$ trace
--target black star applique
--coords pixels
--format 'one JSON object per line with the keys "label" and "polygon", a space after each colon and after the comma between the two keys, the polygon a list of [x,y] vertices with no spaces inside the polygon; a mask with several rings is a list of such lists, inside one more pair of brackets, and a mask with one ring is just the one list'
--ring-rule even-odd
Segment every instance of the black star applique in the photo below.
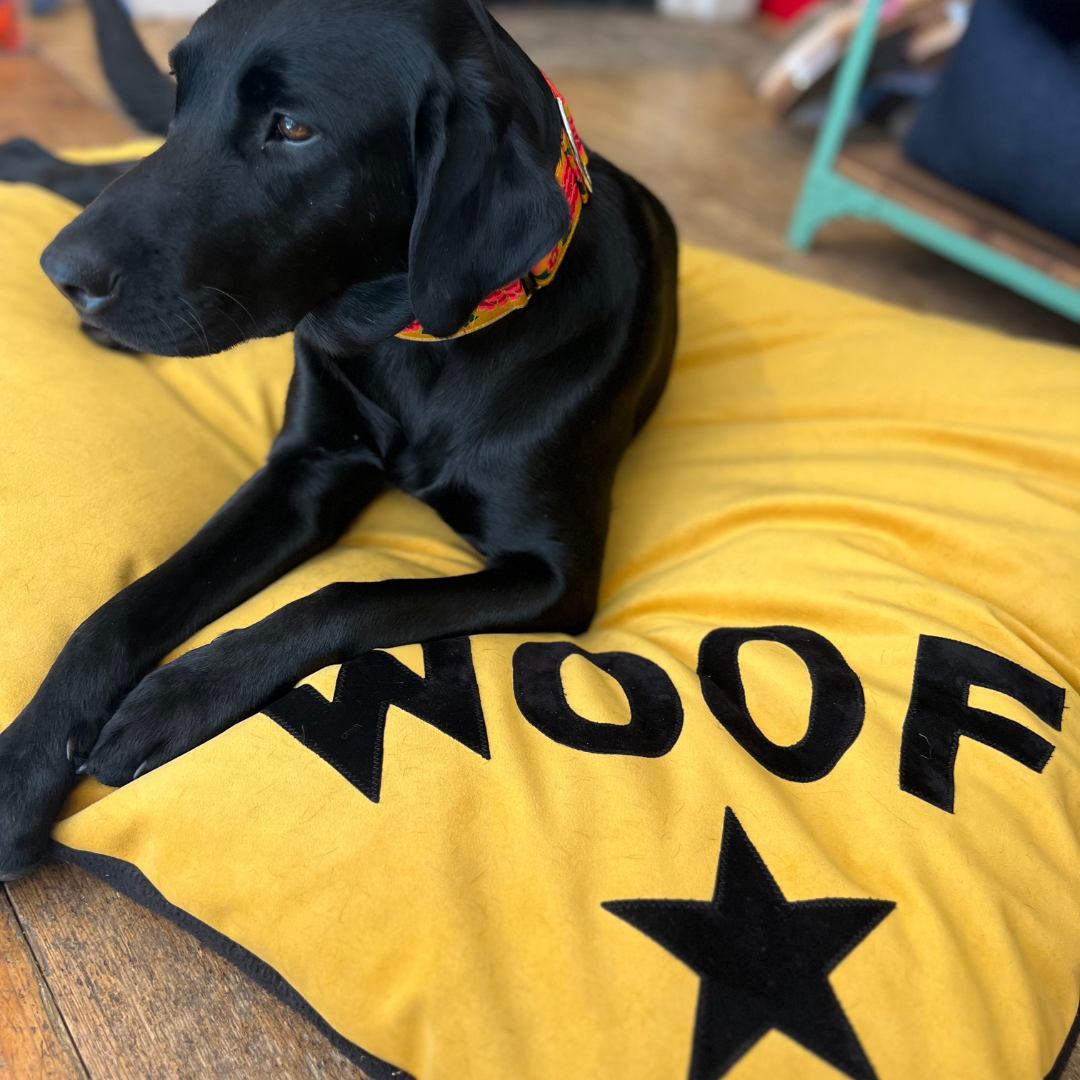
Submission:
{"label": "black star applique", "polygon": [[789,903],[730,808],[726,812],[714,894],[711,901],[651,899],[609,901],[602,906],[656,941],[701,977],[689,1080],[718,1080],[773,1027],[779,1030],[855,1080],[876,1080],[876,1075],[829,982],[828,975],[894,908],[894,902],[835,897]]}

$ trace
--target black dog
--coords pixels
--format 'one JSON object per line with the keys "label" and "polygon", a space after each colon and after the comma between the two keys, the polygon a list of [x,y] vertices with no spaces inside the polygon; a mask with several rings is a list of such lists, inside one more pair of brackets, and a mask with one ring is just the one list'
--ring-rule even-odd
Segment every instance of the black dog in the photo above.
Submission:
{"label": "black dog", "polygon": [[[558,100],[538,70],[475,0],[219,0],[171,55],[177,81],[177,111],[164,147],[120,176],[46,249],[41,266],[89,323],[138,351],[193,356],[224,350],[244,339],[295,330],[295,364],[284,426],[264,466],[179,552],[93,613],[72,635],[33,699],[0,737],[0,879],[24,874],[44,854],[52,821],[79,770],[119,785],[208,739],[287,692],[305,674],[372,649],[478,632],[584,631],[594,614],[615,470],[628,443],[653,410],[669,372],[676,329],[676,232],[662,205],[633,179],[595,155],[591,162],[592,191],[557,274],[548,283],[529,273],[569,232],[572,200],[555,179],[576,155]],[[336,540],[361,510],[389,485],[425,500],[487,559],[482,572],[443,579],[336,583],[155,670],[161,658],[199,629]],[[529,305],[473,332],[456,336],[489,294],[508,283]],[[395,336],[415,320],[437,341]]]}

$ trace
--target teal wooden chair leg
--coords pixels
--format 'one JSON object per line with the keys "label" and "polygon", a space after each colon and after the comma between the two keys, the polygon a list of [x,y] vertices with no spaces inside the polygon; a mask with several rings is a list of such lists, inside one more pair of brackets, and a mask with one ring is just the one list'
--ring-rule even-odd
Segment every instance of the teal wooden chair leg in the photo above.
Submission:
{"label": "teal wooden chair leg", "polygon": [[834,167],[848,130],[852,113],[873,52],[879,19],[884,0],[867,0],[865,8],[839,69],[822,128],[818,136],[788,230],[788,242],[797,249],[809,249],[818,230],[828,222],[847,216],[880,222],[921,245],[1080,323],[1080,291],[1024,262],[950,228],[838,173]]}
{"label": "teal wooden chair leg", "polygon": [[823,124],[816,141],[811,159],[788,231],[788,242],[802,251],[809,248],[817,231],[827,222],[852,213],[848,185],[836,186],[833,166],[847,134],[851,116],[875,46],[877,27],[883,0],[867,0],[866,6],[838,71]]}

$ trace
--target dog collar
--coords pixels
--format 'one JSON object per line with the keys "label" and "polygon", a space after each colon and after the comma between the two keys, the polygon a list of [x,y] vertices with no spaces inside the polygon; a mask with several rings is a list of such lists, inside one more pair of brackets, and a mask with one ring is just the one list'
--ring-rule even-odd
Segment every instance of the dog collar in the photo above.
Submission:
{"label": "dog collar", "polygon": [[545,75],[545,80],[556,100],[562,121],[561,149],[555,175],[570,210],[569,229],[548,254],[523,277],[495,290],[472,312],[464,326],[448,338],[440,338],[425,332],[419,322],[415,320],[395,336],[406,340],[423,341],[449,340],[474,332],[525,306],[535,291],[553,280],[574,234],[584,204],[593,190],[587,167],[588,160],[585,148],[579,137],[564,98]]}

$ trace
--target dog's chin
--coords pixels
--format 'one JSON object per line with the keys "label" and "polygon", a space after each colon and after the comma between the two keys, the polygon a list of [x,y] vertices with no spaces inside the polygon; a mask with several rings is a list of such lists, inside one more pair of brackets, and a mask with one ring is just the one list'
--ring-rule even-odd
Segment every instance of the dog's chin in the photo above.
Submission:
{"label": "dog's chin", "polygon": [[406,273],[392,273],[378,279],[356,284],[310,311],[297,325],[297,332],[320,348],[334,355],[343,355],[393,336],[413,321],[408,279]]}
{"label": "dog's chin", "polygon": [[242,339],[235,335],[233,339],[218,339],[217,335],[193,334],[189,332],[174,332],[168,328],[139,327],[131,328],[105,320],[93,320],[83,317],[83,331],[96,343],[115,350],[139,354],[147,354],[170,357],[198,357],[224,351],[238,343]]}
{"label": "dog's chin", "polygon": [[293,328],[286,319],[270,320],[275,325],[251,326],[252,333],[248,333],[235,321],[228,318],[197,316],[192,312],[185,316],[156,315],[151,318],[132,319],[83,315],[83,330],[100,344],[123,351],[169,357],[195,358],[221,353],[251,338],[277,336]]}

